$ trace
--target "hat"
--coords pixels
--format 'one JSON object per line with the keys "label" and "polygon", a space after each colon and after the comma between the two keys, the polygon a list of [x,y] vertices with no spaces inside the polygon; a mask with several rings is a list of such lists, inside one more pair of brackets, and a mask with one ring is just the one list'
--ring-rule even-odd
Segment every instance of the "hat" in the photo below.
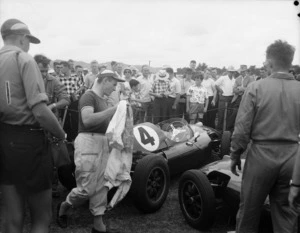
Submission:
{"label": "hat", "polygon": [[233,66],[229,66],[227,69],[227,71],[231,72],[235,72],[236,70]]}
{"label": "hat", "polygon": [[246,71],[248,70],[247,65],[240,65],[240,69],[237,71],[241,72]]}
{"label": "hat", "polygon": [[38,44],[40,43],[40,40],[31,34],[28,28],[28,26],[19,20],[17,19],[8,19],[2,24],[1,29],[1,33],[2,37],[3,37],[14,34],[20,35],[24,35],[28,38],[31,43]]}
{"label": "hat", "polygon": [[165,71],[167,70],[159,70],[158,74],[156,75],[158,75],[158,79],[164,80],[168,78],[169,76],[169,74]]}
{"label": "hat", "polygon": [[109,77],[113,78],[117,81],[120,82],[124,82],[126,81],[122,79],[117,76],[117,74],[110,70],[105,70],[103,71],[99,74],[97,76],[98,78],[102,78]]}

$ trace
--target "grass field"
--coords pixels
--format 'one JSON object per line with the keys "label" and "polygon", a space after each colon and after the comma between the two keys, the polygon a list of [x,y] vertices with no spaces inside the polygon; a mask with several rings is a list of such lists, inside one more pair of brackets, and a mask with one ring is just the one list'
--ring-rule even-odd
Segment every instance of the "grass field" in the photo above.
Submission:
{"label": "grass field", "polygon": [[[195,233],[199,231],[192,228],[186,223],[182,214],[181,213],[177,195],[179,178],[174,178],[171,183],[169,194],[162,208],[158,212],[151,214],[143,214],[135,208],[130,197],[127,197],[113,209],[106,214],[104,218],[105,222],[119,228],[122,232],[127,233],[131,232],[138,233],[176,233],[178,232]],[[88,203],[78,208],[73,210],[69,220],[69,227],[65,229],[61,229],[56,223],[56,205],[65,198],[68,192],[62,187],[60,187],[62,197],[53,199],[53,219],[50,228],[50,232],[57,233],[86,233],[91,232],[92,223],[92,216],[88,209]],[[202,231],[205,232],[209,232],[224,233],[235,228],[227,224],[226,210],[219,213],[216,222],[211,231]],[[26,209],[25,227],[23,232],[28,232],[30,228],[30,220],[29,211]]]}
{"label": "grass field", "polygon": [[[187,233],[206,232],[225,233],[228,231],[233,231],[235,227],[233,224],[228,224],[229,220],[228,216],[229,214],[229,209],[225,206],[217,210],[217,215],[215,223],[211,229],[207,231],[199,231],[190,227],[185,220],[181,212],[178,200],[178,189],[179,177],[172,179],[168,196],[162,208],[154,214],[143,214],[135,208],[129,195],[113,209],[105,215],[104,220],[107,223],[117,227],[124,233],[128,233],[132,232],[137,233],[180,233],[184,232]],[[59,202],[65,199],[68,192],[66,189],[60,186],[61,196],[53,199],[53,219],[50,228],[50,232],[57,233],[87,233],[91,232],[93,222],[92,217],[88,209],[88,203],[76,209],[72,210],[72,213],[69,219],[69,227],[65,229],[61,229],[56,223],[56,207]],[[26,213],[24,232],[28,232],[30,228],[30,221],[29,212],[27,208]],[[271,232],[268,230],[264,230],[261,232]],[[0,233],[2,232],[0,226]]]}

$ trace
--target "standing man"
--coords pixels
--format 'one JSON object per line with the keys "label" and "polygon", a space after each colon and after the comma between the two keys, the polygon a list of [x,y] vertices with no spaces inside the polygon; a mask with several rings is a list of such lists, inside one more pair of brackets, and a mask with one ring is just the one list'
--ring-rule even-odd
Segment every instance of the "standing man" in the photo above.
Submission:
{"label": "standing man", "polygon": [[55,72],[54,76],[57,78],[60,78],[58,77],[62,76],[61,70],[62,68],[62,66],[59,60],[55,60],[53,63],[53,67]]}
{"label": "standing man", "polygon": [[[111,100],[112,105],[117,105],[119,103],[120,99],[120,94],[121,88],[119,84],[117,84],[116,90],[112,92],[110,96],[109,95],[110,102]],[[122,65],[115,61],[112,61],[111,64],[111,69],[118,77],[118,78],[122,79]]]}
{"label": "standing man", "polygon": [[228,124],[227,129],[232,132],[233,132],[234,128],[234,125],[242,97],[246,89],[250,83],[254,81],[254,80],[249,74],[247,67],[247,65],[241,65],[240,70],[239,68],[240,76],[235,79],[235,82],[233,87],[233,91],[234,95],[230,105],[231,111],[230,110],[231,114],[228,118]]}
{"label": "standing man", "polygon": [[202,86],[207,90],[208,100],[208,105],[207,112],[204,113],[203,120],[203,124],[210,127],[215,128],[215,120],[217,111],[215,105],[216,107],[217,92],[215,86],[215,82],[213,79],[209,70],[206,70],[204,74],[204,79],[202,82]]}
{"label": "standing man", "polygon": [[57,222],[59,226],[63,228],[67,227],[67,213],[70,208],[79,206],[89,200],[90,210],[94,218],[94,223],[92,233],[105,232],[118,232],[111,229],[107,229],[103,222],[102,217],[106,209],[107,203],[107,196],[108,188],[104,186],[105,182],[104,178],[104,174],[109,155],[109,149],[108,140],[105,134],[111,118],[117,109],[117,106],[112,107],[108,107],[105,96],[109,96],[116,88],[118,82],[123,82],[123,80],[119,79],[115,73],[105,69],[98,77],[91,90],[85,93],[80,100],[79,107],[79,133],[75,141],[75,151],[74,158],[76,166],[75,175],[77,187],[70,192],[65,201],[58,205]]}
{"label": "standing man", "polygon": [[60,140],[64,140],[65,134],[55,116],[47,106],[48,99],[46,94],[42,77],[38,66],[34,59],[28,54],[30,43],[39,44],[40,40],[32,36],[27,26],[19,20],[15,19],[9,19],[2,24],[1,29],[1,33],[4,43],[0,51],[0,147],[1,151],[0,156],[0,179],[3,204],[2,208],[3,224],[2,230],[5,232],[21,233],[23,227],[25,207],[25,202],[27,202],[31,213],[31,233],[45,233],[49,231],[49,227],[51,220],[51,182],[52,166],[51,157],[47,155],[47,147],[43,128],[48,131]]}
{"label": "standing man", "polygon": [[186,111],[186,106],[187,92],[191,86],[193,86],[195,83],[196,82],[192,79],[193,75],[193,70],[189,68],[187,68],[183,77],[184,78],[178,79],[180,80],[181,88],[181,94],[179,102],[178,111],[179,116],[180,114],[180,118],[183,114],[184,119],[188,122],[189,122],[189,115]]}
{"label": "standing man", "polygon": [[69,59],[68,62],[71,72],[72,75],[75,74],[74,61],[75,60]]}
{"label": "standing man", "polygon": [[150,95],[150,91],[152,88],[152,87],[154,80],[150,73],[149,66],[147,65],[143,65],[142,68],[142,75],[137,78],[137,82],[138,80],[140,84],[140,99],[143,101],[142,104],[143,113],[141,115],[142,119],[140,119],[140,122],[151,121],[151,117],[152,113],[150,113],[150,112],[152,108],[152,100]]}
{"label": "standing man", "polygon": [[270,76],[257,82],[252,82],[244,93],[237,116],[231,144],[231,169],[232,173],[237,175],[236,166],[240,169],[241,163],[240,156],[246,149],[250,139],[252,140],[247,153],[242,179],[240,208],[237,217],[237,232],[258,232],[258,226],[261,212],[264,202],[268,195],[270,200],[272,221],[274,232],[282,233],[295,232],[295,228],[297,220],[297,214],[289,207],[288,198],[294,163],[296,155],[299,156],[299,151],[298,136],[300,132],[300,83],[288,72],[293,60],[295,48],[286,42],[277,39],[273,44],[269,45],[266,51],[266,59],[271,70]]}
{"label": "standing man", "polygon": [[154,99],[153,104],[153,112],[154,124],[156,124],[167,119],[167,113],[168,109],[167,104],[168,104],[167,99],[170,88],[170,83],[168,77],[168,73],[164,70],[160,70],[154,82],[150,91],[150,95],[156,98]]}
{"label": "standing man", "polygon": [[166,68],[166,72],[168,73],[169,77],[170,86],[170,90],[168,94],[167,103],[167,109],[168,107],[167,115],[167,119],[172,118],[179,117],[178,111],[178,107],[181,91],[181,85],[179,80],[174,76],[174,72],[172,68]]}
{"label": "standing man", "polygon": [[233,96],[233,86],[235,82],[234,73],[236,70],[231,66],[229,66],[227,70],[227,75],[223,76],[220,77],[215,83],[216,89],[218,90],[219,94],[218,114],[218,119],[217,130],[222,131],[223,131],[224,116],[225,112],[226,104],[228,107],[232,100]]}
{"label": "standing man", "polygon": [[71,75],[71,71],[69,63],[65,61],[63,61],[61,62],[62,66],[62,70],[63,76],[60,77],[60,82],[64,84],[66,87],[67,93],[72,102],[77,100],[78,99],[77,95],[77,91],[80,87],[78,80],[76,75]]}
{"label": "standing man", "polygon": [[91,73],[87,74],[84,78],[84,81],[86,88],[91,89],[93,84],[94,84],[94,82],[99,72],[98,66],[99,66],[98,62],[95,60],[94,60],[90,63]]}
{"label": "standing man", "polygon": [[195,60],[191,60],[190,63],[189,67],[190,65],[190,69],[192,69],[192,70],[195,74],[196,70],[196,61]]}

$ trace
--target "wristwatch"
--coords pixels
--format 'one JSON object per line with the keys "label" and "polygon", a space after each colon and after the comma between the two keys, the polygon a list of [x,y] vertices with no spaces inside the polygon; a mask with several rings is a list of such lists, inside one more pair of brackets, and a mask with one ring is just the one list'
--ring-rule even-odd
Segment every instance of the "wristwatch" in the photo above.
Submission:
{"label": "wristwatch", "polygon": [[295,187],[300,188],[300,184],[294,184],[292,179],[291,181],[290,179],[290,186],[291,186]]}

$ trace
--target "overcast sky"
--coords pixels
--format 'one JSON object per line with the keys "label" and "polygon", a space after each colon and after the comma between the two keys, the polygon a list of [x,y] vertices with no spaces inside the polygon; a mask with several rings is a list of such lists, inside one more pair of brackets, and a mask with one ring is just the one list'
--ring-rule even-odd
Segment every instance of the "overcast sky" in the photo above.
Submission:
{"label": "overcast sky", "polygon": [[[188,66],[190,60],[194,59],[198,62],[204,62],[210,66],[222,67],[232,65],[238,68],[241,64],[261,66],[265,58],[266,47],[277,39],[283,39],[296,47],[294,64],[299,64],[300,20],[297,15],[300,11],[300,6],[295,7],[292,0],[278,1],[237,1],[166,0],[152,1],[130,0],[76,0],[0,0],[0,23],[10,18],[18,18],[28,25],[32,34],[36,36],[41,40],[41,44],[31,46],[30,55],[41,53],[52,59],[71,59],[89,62],[94,59],[103,62],[114,60],[133,65],[148,64],[151,60],[151,66],[171,65],[175,68]],[[0,46],[4,45],[1,39]]]}

